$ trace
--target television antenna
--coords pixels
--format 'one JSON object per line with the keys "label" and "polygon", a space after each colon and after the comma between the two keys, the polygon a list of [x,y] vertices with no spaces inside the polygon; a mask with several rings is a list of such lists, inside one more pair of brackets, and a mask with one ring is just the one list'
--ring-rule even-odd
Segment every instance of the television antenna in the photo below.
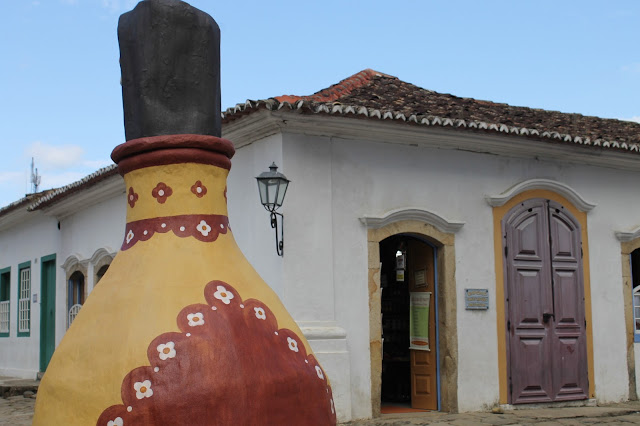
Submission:
{"label": "television antenna", "polygon": [[31,167],[31,175],[32,193],[37,193],[38,191],[39,186],[41,182],[41,177],[38,173],[38,169],[36,168],[35,167],[34,159],[32,156]]}

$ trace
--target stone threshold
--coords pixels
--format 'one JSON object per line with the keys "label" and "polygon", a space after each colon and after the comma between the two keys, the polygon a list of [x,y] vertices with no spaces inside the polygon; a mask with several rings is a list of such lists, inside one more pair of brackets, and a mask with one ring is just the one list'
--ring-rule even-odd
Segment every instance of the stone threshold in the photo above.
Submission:
{"label": "stone threshold", "polygon": [[545,403],[517,404],[501,404],[500,408],[505,411],[524,410],[539,409],[554,408],[577,407],[597,407],[597,402],[595,398],[591,399],[580,400],[570,401],[565,401]]}

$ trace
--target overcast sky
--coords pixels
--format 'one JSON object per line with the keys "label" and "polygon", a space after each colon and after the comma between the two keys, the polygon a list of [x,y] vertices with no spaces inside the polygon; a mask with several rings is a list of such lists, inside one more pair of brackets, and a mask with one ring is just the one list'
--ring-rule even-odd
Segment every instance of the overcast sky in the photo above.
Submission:
{"label": "overcast sky", "polygon": [[[640,121],[640,1],[505,1],[401,1],[266,0],[220,1],[195,0],[190,3],[214,16],[222,32],[221,55],[222,103],[223,109],[249,99],[262,99],[284,94],[309,95],[368,67],[422,87],[444,93],[537,108]],[[1,0],[0,53],[0,127],[2,131],[0,163],[0,207],[17,200],[31,190],[27,180],[32,155],[42,177],[41,190],[68,184],[110,163],[110,151],[124,140],[116,31],[118,16],[134,7],[137,2],[126,0]]]}

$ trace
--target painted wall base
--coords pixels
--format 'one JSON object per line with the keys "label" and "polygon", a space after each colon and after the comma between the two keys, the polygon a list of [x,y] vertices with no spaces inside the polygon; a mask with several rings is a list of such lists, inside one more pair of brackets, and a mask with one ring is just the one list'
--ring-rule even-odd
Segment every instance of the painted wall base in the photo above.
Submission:
{"label": "painted wall base", "polygon": [[24,379],[36,379],[38,374],[38,370],[24,370],[20,369],[0,368],[0,376],[4,376],[13,378]]}
{"label": "painted wall base", "polygon": [[337,418],[338,422],[348,421],[352,419],[351,400],[350,362],[345,330],[339,327],[333,322],[298,322],[299,326],[314,352],[314,353],[326,372],[330,380],[333,393]]}

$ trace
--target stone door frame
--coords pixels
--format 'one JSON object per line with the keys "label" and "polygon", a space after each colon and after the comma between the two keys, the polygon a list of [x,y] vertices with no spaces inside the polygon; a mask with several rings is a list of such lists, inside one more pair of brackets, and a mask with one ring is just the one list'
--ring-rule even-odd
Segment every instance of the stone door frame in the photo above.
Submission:
{"label": "stone door frame", "polygon": [[380,415],[382,372],[382,329],[379,246],[382,241],[391,236],[401,234],[414,237],[431,242],[437,250],[438,287],[439,339],[441,387],[440,395],[442,412],[458,412],[458,355],[457,332],[457,312],[456,297],[454,232],[461,228],[462,224],[450,227],[453,232],[444,232],[429,223],[417,220],[397,220],[374,228],[375,224],[368,224],[363,221],[368,227],[368,275],[371,377],[371,393],[372,413],[375,418]]}
{"label": "stone door frame", "polygon": [[627,361],[629,384],[629,400],[638,400],[635,353],[635,334],[632,291],[633,289],[631,273],[630,256],[633,251],[640,248],[640,228],[634,233],[625,233],[619,232],[615,234],[621,242],[621,259],[623,283],[623,295],[625,322],[627,350]]}

